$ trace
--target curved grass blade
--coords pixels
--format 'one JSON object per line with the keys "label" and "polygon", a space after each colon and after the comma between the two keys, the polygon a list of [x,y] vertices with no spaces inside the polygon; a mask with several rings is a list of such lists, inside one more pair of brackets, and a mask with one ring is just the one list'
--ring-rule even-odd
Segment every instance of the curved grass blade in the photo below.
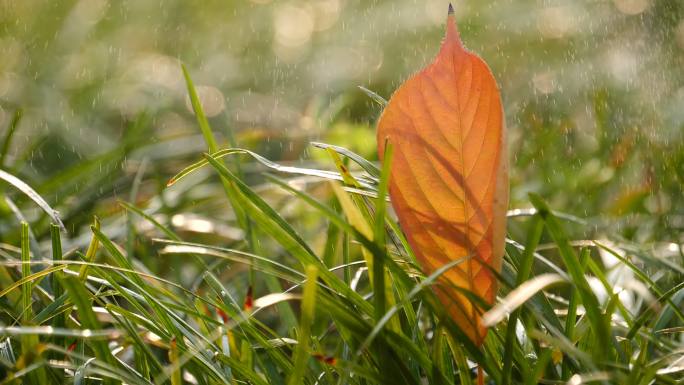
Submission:
{"label": "curved grass blade", "polygon": [[[65,269],[68,265],[60,265],[58,266],[53,266],[32,274],[27,275],[23,277],[9,286],[0,291],[0,298],[1,298],[20,286],[24,285],[44,277],[52,273]],[[32,286],[30,283],[28,286]]]}
{"label": "curved grass blade", "polygon": [[550,273],[537,276],[524,282],[506,296],[501,302],[485,313],[482,317],[483,324],[487,327],[492,327],[504,319],[506,315],[519,308],[523,303],[542,290],[550,286],[567,281],[562,276],[555,274]]}
{"label": "curved grass blade", "polygon": [[[245,149],[233,148],[219,150],[210,156],[216,160],[232,154],[246,154],[251,156],[260,163],[269,168],[280,172],[320,177],[325,179],[342,180],[342,177],[336,172],[287,166],[280,165],[267,159],[260,155]],[[210,163],[205,158],[182,170],[167,182],[167,187],[171,186],[189,174]]]}
{"label": "curved grass blade", "polygon": [[56,224],[59,226],[62,231],[66,233],[66,228],[61,220],[57,211],[51,208],[49,204],[33,189],[29,185],[13,175],[3,170],[0,170],[0,178],[23,193],[36,203],[52,220]]}
{"label": "curved grass blade", "polygon": [[180,237],[171,230],[165,226],[160,223],[150,215],[130,203],[123,201],[118,201],[119,205],[120,205],[127,210],[134,213],[144,219],[151,223],[152,225],[163,233],[168,237],[173,240],[180,241]]}
{"label": "curved grass blade", "polygon": [[[232,183],[235,183],[241,194],[237,195],[242,207],[252,212],[262,214],[257,217],[255,215],[252,219],[262,218],[264,224],[269,222],[273,222],[284,236],[286,234],[289,239],[278,239],[283,245],[289,251],[299,258],[301,263],[305,265],[310,264],[320,264],[321,262],[308,245],[283,218],[248,186],[228,170],[225,166],[209,155],[205,153],[205,158],[217,171],[221,176]],[[249,210],[253,207],[255,210]]]}
{"label": "curved grass blade", "polygon": [[338,146],[319,142],[310,142],[311,145],[317,148],[328,150],[330,149],[345,157],[349,158],[360,166],[373,178],[377,181],[380,177],[380,169],[373,163],[367,160],[361,156],[343,147]]}
{"label": "curved grass blade", "polygon": [[375,92],[370,90],[363,86],[357,86],[357,87],[376,103],[383,107],[387,107],[388,101],[381,96]]}
{"label": "curved grass blade", "polygon": [[[185,242],[175,242],[156,239],[157,242],[163,242],[168,245],[159,252],[162,254],[188,254],[212,256],[252,266],[256,269],[291,282],[297,282],[305,276],[300,272],[285,265],[279,263],[273,260],[237,250],[221,248],[205,245],[196,244]],[[275,268],[267,268],[268,264],[273,265]],[[259,263],[250,262],[252,260],[261,262]]]}

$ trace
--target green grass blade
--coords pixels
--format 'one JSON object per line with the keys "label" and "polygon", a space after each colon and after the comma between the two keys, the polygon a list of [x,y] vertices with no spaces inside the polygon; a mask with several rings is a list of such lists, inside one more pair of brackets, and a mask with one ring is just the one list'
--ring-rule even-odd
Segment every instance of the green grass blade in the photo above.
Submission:
{"label": "green grass blade", "polygon": [[[516,278],[516,286],[518,286],[528,279],[531,273],[534,260],[534,254],[542,235],[544,223],[538,215],[533,216],[529,227],[527,239],[525,247],[518,270]],[[520,310],[516,309],[510,316],[507,326],[504,347],[504,352],[502,376],[502,385],[509,385],[511,378],[511,372],[513,360],[513,345],[516,334],[517,321],[520,315]],[[520,363],[524,365],[527,363]]]}
{"label": "green grass blade", "polygon": [[[60,265],[47,268],[35,273],[31,273],[30,268],[30,262],[22,263],[22,278],[19,280],[8,286],[3,288],[0,292],[0,298],[1,298],[21,286],[22,298],[29,298],[33,287],[38,280],[55,272],[65,269],[68,265]],[[23,313],[28,318],[23,321],[31,323],[33,318],[32,314],[32,310],[27,310],[32,307],[30,300],[27,305],[25,301],[22,306],[26,309]]]}
{"label": "green grass blade", "polygon": [[601,313],[601,307],[595,295],[589,285],[587,281],[579,259],[572,248],[566,235],[559,221],[551,212],[548,206],[538,195],[530,194],[530,199],[533,205],[539,210],[539,214],[544,220],[547,230],[558,246],[559,252],[570,275],[573,283],[577,288],[591,323],[596,341],[592,350],[594,356],[603,361],[610,361],[613,356],[613,338],[605,316]]}
{"label": "green grass blade", "polygon": [[448,340],[448,344],[454,358],[456,365],[458,369],[458,374],[461,384],[466,385],[473,385],[471,374],[468,362],[461,346],[454,341],[453,339],[449,338]]}
{"label": "green grass blade", "polygon": [[51,218],[53,222],[59,225],[63,232],[67,232],[56,210],[52,209],[48,203],[31,187],[20,179],[0,169],[0,178],[20,191],[32,200]]}
{"label": "green grass blade", "polygon": [[298,343],[295,349],[294,358],[294,366],[287,382],[288,385],[298,385],[304,383],[305,373],[308,361],[311,355],[309,351],[310,328],[314,320],[314,315],[316,303],[316,291],[317,287],[316,283],[318,275],[318,270],[315,266],[311,265],[306,268],[307,283],[304,286],[302,302],[301,317],[298,330]]}
{"label": "green grass blade", "polygon": [[[89,263],[94,261],[97,252],[99,247],[99,241],[96,235],[93,232],[93,234],[85,255],[85,262]],[[85,264],[80,267],[79,273],[79,279],[84,280],[88,273],[89,264]],[[96,215],[93,219],[93,228],[98,231],[100,230],[100,223],[99,219]]]}
{"label": "green grass blade", "polygon": [[[25,222],[21,222],[21,267],[22,277],[21,281],[22,301],[22,324],[29,327],[32,323],[33,316],[33,279],[31,271],[31,259],[29,235],[29,225]],[[28,334],[21,337],[22,354],[29,362],[38,349],[40,341],[37,335],[32,334]],[[44,383],[47,381],[45,369],[37,365],[34,372],[26,374],[29,382]]]}
{"label": "green grass blade", "polygon": [[289,251],[300,260],[303,266],[311,264],[322,266],[321,262],[307,244],[285,220],[257,194],[248,186],[241,181],[222,164],[207,154],[205,158],[218,172],[222,177],[231,182],[235,183],[241,194],[236,196],[244,209],[248,211],[252,219],[271,229],[272,235],[276,234],[275,238]]}
{"label": "green grass blade", "polygon": [[9,151],[12,139],[23,116],[23,110],[19,107],[15,112],[7,128],[5,136],[3,140],[2,145],[0,151],[0,168],[6,168],[6,163],[5,165],[7,155]]}
{"label": "green grass blade", "polygon": [[[81,280],[73,276],[62,276],[58,278],[60,282],[77,308],[82,328],[93,330],[101,330],[102,327],[94,311],[92,310],[91,295],[84,286]],[[90,343],[97,359],[109,365],[115,365],[113,357],[106,342],[97,340]],[[111,381],[105,381],[105,384],[112,383]]]}
{"label": "green grass blade", "polygon": [[343,147],[338,146],[330,144],[317,142],[311,142],[311,145],[317,148],[328,150],[333,150],[339,154],[344,156],[350,159],[359,165],[365,171],[372,177],[376,179],[376,180],[380,178],[380,169],[373,163],[367,160],[361,156]]}
{"label": "green grass blade", "polygon": [[29,239],[29,225],[25,222],[21,222],[21,256],[22,264],[21,268],[22,274],[22,311],[24,322],[29,323],[33,317],[32,282],[30,278],[32,274],[31,269],[31,259]]}
{"label": "green grass blade", "polygon": [[[385,234],[386,196],[388,188],[390,175],[390,168],[392,156],[392,144],[386,143],[384,159],[380,182],[378,189],[378,197],[375,204],[376,212],[374,227],[374,240],[378,246],[383,249],[385,248]],[[381,254],[380,258],[374,257],[373,266],[374,272],[373,276],[374,282],[373,286],[374,290],[375,316],[376,322],[379,322],[385,314],[387,303],[387,298],[392,297],[393,293],[390,286],[385,286],[392,284],[386,280],[385,266],[384,259]],[[399,326],[398,322],[394,330],[398,331]]]}
{"label": "green grass blade", "polygon": [[429,276],[414,286],[407,296],[403,298],[401,302],[395,305],[377,322],[372,330],[360,346],[357,355],[361,354],[363,350],[369,347],[371,343],[394,314],[403,306],[410,306],[412,299],[419,295],[424,290],[431,285],[443,274],[450,269],[465,261],[463,260],[455,260],[457,261],[452,261],[436,270]]}
{"label": "green grass blade", "polygon": [[[270,160],[260,155],[248,150],[239,148],[230,148],[220,150],[212,154],[211,157],[216,160],[221,159],[227,156],[244,154],[250,156],[258,162],[268,168],[279,172],[293,174],[319,177],[325,179],[342,181],[342,178],[339,173],[330,171],[288,166],[281,165]],[[167,186],[171,186],[188,175],[209,164],[208,159],[203,159],[188,166],[179,172],[167,182]]]}
{"label": "green grass blade", "polygon": [[218,150],[218,146],[209,123],[204,112],[200,101],[193,82],[185,65],[181,64],[183,74],[186,84],[191,104],[200,129],[210,152],[210,153],[214,153]]}
{"label": "green grass blade", "polygon": [[[570,294],[566,317],[565,330],[565,335],[569,340],[574,342],[575,338],[575,328],[577,320],[577,307],[579,298],[579,294],[576,288],[573,288]],[[569,380],[571,369],[568,360],[563,360],[562,367],[562,373],[561,378],[564,380]],[[583,271],[590,256],[589,249],[583,249],[580,255],[580,261]]]}
{"label": "green grass blade", "polygon": [[143,211],[132,204],[124,201],[117,202],[124,208],[129,211],[137,215],[146,220],[169,238],[173,240],[180,241],[180,238],[177,234],[167,227],[158,222],[155,218],[148,214]]}
{"label": "green grass blade", "polygon": [[382,107],[386,107],[388,103],[388,101],[381,96],[375,92],[368,89],[362,86],[357,86],[360,90],[375,102]]}
{"label": "green grass blade", "polygon": [[[58,226],[53,224],[50,229],[51,236],[52,252],[52,258],[53,264],[59,264],[62,260],[63,256],[62,251],[62,245],[61,241],[60,230]],[[57,279],[56,275],[53,275],[51,281],[51,286],[54,298],[59,298],[63,294],[63,290]],[[63,322],[57,327],[63,327],[64,323]]]}
{"label": "green grass blade", "polygon": [[684,314],[680,309],[678,304],[672,302],[671,298],[667,296],[663,297],[663,293],[658,284],[651,279],[646,272],[643,271],[633,263],[606,245],[598,241],[592,241],[598,248],[607,252],[624,264],[641,280],[654,292],[656,296],[660,297],[665,299],[668,305],[668,309],[672,311],[679,318],[680,322],[684,322]]}
{"label": "green grass blade", "polygon": [[[199,126],[210,154],[215,154],[218,150],[218,145],[208,121],[204,112],[196,91],[194,84],[186,67],[182,64],[182,70],[185,80],[190,100]],[[254,238],[254,234],[252,229],[251,222],[246,216],[243,209],[238,203],[236,195],[237,193],[235,186],[230,182],[222,179],[221,182],[228,200],[234,210],[237,221],[240,226],[247,234],[247,239],[250,244],[252,251],[258,252],[258,244]],[[171,180],[167,185],[171,185]]]}

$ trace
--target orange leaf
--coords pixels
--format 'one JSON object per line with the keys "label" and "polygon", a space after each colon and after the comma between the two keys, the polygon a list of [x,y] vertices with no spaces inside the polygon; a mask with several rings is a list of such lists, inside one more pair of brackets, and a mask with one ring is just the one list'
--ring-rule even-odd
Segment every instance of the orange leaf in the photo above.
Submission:
{"label": "orange leaf", "polygon": [[450,5],[445,37],[440,52],[432,63],[401,85],[391,98],[379,121],[377,136],[380,157],[384,152],[384,143],[387,138],[393,147],[389,193],[402,228],[425,273],[429,274],[453,260],[464,260],[443,275],[436,288],[437,295],[453,319],[473,342],[480,345],[486,335],[486,329],[479,320],[483,310],[462,293],[469,291],[491,304],[496,297],[497,281],[493,271],[500,271],[505,239],[506,211],[508,200],[508,166],[502,105],[495,79],[484,61],[463,47]]}

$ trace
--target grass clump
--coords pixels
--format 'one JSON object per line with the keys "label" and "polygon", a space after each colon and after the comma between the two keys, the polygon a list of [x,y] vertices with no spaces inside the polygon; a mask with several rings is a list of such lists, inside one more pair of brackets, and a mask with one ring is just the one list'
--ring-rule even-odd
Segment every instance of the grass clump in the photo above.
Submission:
{"label": "grass clump", "polygon": [[[59,226],[46,224],[56,215],[35,190],[14,176],[5,179],[50,215],[41,215],[27,199],[13,212],[20,229],[19,243],[0,245],[0,379],[1,383],[154,384],[473,384],[477,367],[484,369],[488,383],[505,384],[563,383],[644,384],[678,384],[684,377],[682,330],[684,326],[681,256],[600,233],[583,219],[553,211],[539,195],[528,196],[533,209],[511,211],[505,261],[501,276],[500,299],[486,317],[493,326],[482,348],[475,347],[446,315],[432,294],[431,286],[442,273],[460,262],[456,260],[425,278],[386,203],[387,170],[342,147],[319,143],[312,146],[331,160],[319,168],[277,164],[249,150],[235,147],[220,149],[195,93],[188,71],[184,69],[191,102],[208,149],[201,160],[185,168],[154,194],[138,195],[142,174],[136,175],[129,201],[117,202],[121,209],[103,222],[97,219],[78,237],[64,239]],[[79,180],[100,175],[86,162],[40,188],[44,196]],[[100,161],[119,161],[136,143],[131,136],[129,148],[104,155]],[[211,220],[194,213],[221,210],[229,215]],[[143,127],[147,118],[142,115],[131,127]],[[21,212],[30,211],[31,228]],[[15,196],[7,188],[1,192],[8,199]]]}

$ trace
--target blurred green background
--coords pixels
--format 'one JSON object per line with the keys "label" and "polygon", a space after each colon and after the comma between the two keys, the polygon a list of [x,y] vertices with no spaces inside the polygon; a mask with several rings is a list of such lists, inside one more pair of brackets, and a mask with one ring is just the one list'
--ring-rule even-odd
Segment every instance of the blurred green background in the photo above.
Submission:
{"label": "blurred green background", "polygon": [[[278,1],[98,0],[0,0],[0,133],[5,136],[18,108],[24,112],[2,167],[29,183],[61,213],[76,243],[94,214],[117,221],[121,210],[115,199],[132,199],[181,228],[191,218],[212,221],[230,216],[226,204],[209,200],[210,193],[197,180],[180,189],[190,194],[164,189],[166,179],[206,150],[189,105],[179,63],[186,64],[199,90],[206,112],[224,148],[234,142],[284,164],[308,164],[323,160],[317,167],[332,167],[322,151],[310,148],[309,141],[321,141],[346,147],[375,160],[375,123],[382,109],[356,87],[364,86],[387,98],[400,83],[428,63],[438,50],[449,1],[435,0],[372,1],[366,0]],[[677,0],[519,0],[473,1],[458,0],[454,2],[464,44],[487,60],[501,86],[509,132],[512,193],[511,208],[526,208],[528,191],[540,192],[555,209],[588,219],[594,236],[624,237],[639,242],[667,247],[675,253],[684,239],[684,2]],[[16,217],[5,201],[0,222],[0,240],[8,242],[18,236]],[[23,197],[15,195],[21,211],[31,219],[40,215]],[[47,229],[45,218],[35,229],[39,238]],[[248,175],[262,169],[243,164]],[[184,211],[194,216],[172,217]]]}

